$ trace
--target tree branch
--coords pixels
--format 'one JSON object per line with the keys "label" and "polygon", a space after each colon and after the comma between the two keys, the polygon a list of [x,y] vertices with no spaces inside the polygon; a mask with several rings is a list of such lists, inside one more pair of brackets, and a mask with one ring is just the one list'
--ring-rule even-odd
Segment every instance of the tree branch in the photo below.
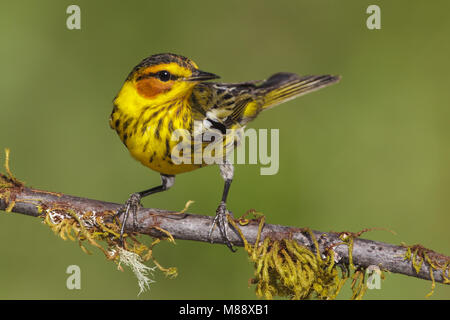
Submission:
{"label": "tree branch", "polygon": [[[410,247],[410,251],[415,251],[425,252],[430,260],[424,261],[417,274],[412,261],[405,259],[408,247],[363,239],[350,233],[341,233],[312,231],[318,241],[320,250],[323,254],[326,249],[333,248],[336,262],[345,264],[349,264],[349,244],[343,242],[342,236],[353,236],[352,260],[354,265],[366,268],[370,266],[378,266],[383,270],[428,280],[432,280],[430,274],[430,268],[435,281],[448,284],[449,270],[449,257],[417,245]],[[36,217],[41,215],[39,208],[45,207],[49,208],[62,207],[69,208],[80,216],[87,212],[93,212],[98,216],[118,210],[121,204],[112,203],[28,188],[17,182],[13,185],[6,188],[0,186],[0,210],[7,209],[14,212]],[[166,230],[176,239],[209,242],[208,232],[212,222],[212,217],[203,215],[186,213],[180,214],[174,211],[151,208],[138,210],[136,232],[158,238],[168,236],[155,227]],[[264,224],[261,235],[261,241],[268,237],[279,239],[290,237],[315,253],[315,246],[309,234],[300,228],[270,224]],[[249,243],[255,243],[258,232],[258,221],[251,220],[249,224],[240,227],[242,232]],[[243,247],[243,241],[234,229],[229,236],[234,245]],[[212,235],[213,243],[223,244],[224,242],[216,227]],[[125,230],[132,231],[133,219],[129,218]],[[442,267],[437,269],[430,266],[430,261],[433,265]]]}

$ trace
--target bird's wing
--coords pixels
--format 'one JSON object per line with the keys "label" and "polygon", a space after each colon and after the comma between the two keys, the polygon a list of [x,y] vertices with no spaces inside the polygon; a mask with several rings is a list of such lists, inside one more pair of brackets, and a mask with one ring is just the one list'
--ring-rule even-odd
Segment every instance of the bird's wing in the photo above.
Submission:
{"label": "bird's wing", "polygon": [[224,133],[226,129],[232,128],[239,123],[245,109],[248,104],[256,99],[254,92],[259,81],[249,81],[251,82],[235,83],[201,83],[195,87],[190,99],[190,104],[193,110],[194,120],[202,121],[204,125],[217,129]]}

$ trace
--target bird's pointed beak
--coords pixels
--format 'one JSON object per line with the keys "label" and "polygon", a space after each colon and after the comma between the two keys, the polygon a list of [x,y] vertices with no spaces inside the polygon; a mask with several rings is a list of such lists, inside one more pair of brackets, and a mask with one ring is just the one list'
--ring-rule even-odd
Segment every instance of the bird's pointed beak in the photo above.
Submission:
{"label": "bird's pointed beak", "polygon": [[221,78],[217,75],[212,73],[199,70],[195,70],[190,77],[185,79],[185,80],[190,81],[204,81],[209,80]]}

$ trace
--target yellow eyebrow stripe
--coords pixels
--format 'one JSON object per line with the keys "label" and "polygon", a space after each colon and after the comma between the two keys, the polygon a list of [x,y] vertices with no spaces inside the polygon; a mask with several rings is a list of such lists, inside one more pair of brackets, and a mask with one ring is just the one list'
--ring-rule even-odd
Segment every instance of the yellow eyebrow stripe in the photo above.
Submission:
{"label": "yellow eyebrow stripe", "polygon": [[165,64],[161,64],[148,67],[142,70],[141,74],[156,73],[160,71],[165,70],[177,76],[186,77],[187,77],[191,76],[192,72],[187,68],[179,66],[177,63],[173,62],[171,63]]}

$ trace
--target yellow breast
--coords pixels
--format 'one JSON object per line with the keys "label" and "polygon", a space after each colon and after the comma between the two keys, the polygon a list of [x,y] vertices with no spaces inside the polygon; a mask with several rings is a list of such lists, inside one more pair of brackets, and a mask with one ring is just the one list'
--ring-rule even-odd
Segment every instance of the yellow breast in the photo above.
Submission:
{"label": "yellow breast", "polygon": [[110,118],[110,125],[117,133],[133,157],[144,165],[160,173],[173,175],[193,170],[202,166],[202,164],[175,164],[171,158],[171,153],[172,149],[178,142],[172,139],[174,131],[181,129],[191,132],[193,127],[192,111],[186,99],[176,99],[162,103],[153,103],[149,104],[149,100],[141,97],[132,86],[125,84],[115,100],[115,106]]}

